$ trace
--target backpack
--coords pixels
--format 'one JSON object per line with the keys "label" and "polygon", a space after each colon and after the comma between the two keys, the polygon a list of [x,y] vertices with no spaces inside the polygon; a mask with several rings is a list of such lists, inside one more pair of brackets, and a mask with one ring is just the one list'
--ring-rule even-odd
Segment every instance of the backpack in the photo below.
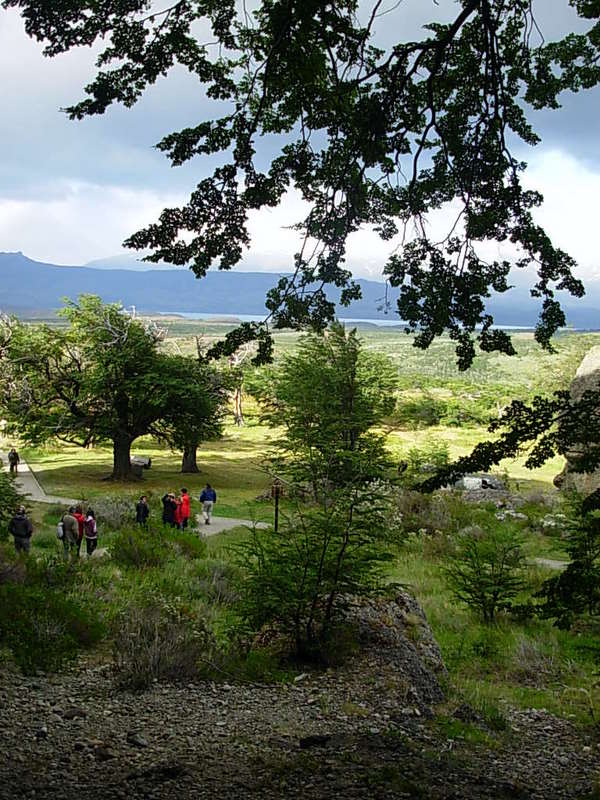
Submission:
{"label": "backpack", "polygon": [[59,540],[62,540],[64,537],[64,525],[62,520],[58,522],[56,531],[56,535]]}
{"label": "backpack", "polygon": [[92,516],[84,521],[84,533],[87,538],[96,538],[97,533],[97,529],[95,520]]}

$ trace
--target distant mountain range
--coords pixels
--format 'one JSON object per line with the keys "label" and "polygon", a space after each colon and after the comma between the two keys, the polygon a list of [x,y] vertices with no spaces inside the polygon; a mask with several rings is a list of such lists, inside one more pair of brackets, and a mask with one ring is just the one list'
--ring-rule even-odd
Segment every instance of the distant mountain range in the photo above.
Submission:
{"label": "distant mountain range", "polygon": [[[23,315],[39,314],[60,308],[62,297],[76,298],[81,293],[97,294],[106,302],[120,302],[144,312],[157,312],[235,315],[262,315],[265,311],[264,303],[266,292],[276,284],[280,274],[263,272],[227,272],[211,271],[200,281],[189,270],[172,268],[140,270],[140,263],[126,258],[103,259],[85,266],[62,266],[34,261],[21,253],[0,253],[0,310]],[[535,325],[540,304],[530,297],[525,286],[518,286],[504,295],[495,295],[487,304],[498,325],[529,327]],[[339,317],[392,321],[396,319],[394,312],[396,291],[387,291],[392,310],[387,315],[381,309],[387,290],[384,283],[359,279],[363,297],[347,308],[339,307]],[[600,329],[600,286],[595,283],[587,286],[588,294],[581,301],[567,296],[562,297],[569,325],[577,328]],[[328,294],[337,303],[339,291],[332,289]]]}
{"label": "distant mountain range", "polygon": [[134,257],[127,253],[105,258],[95,259],[85,263],[83,266],[95,269],[106,270],[114,270],[123,269],[136,271],[177,270],[187,270],[186,266],[178,267],[161,262],[157,264],[142,261],[142,255]]}

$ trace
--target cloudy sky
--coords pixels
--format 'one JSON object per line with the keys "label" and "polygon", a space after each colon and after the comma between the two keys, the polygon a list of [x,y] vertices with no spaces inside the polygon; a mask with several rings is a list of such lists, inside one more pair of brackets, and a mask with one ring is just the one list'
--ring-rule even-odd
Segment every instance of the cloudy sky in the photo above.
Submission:
{"label": "cloudy sky", "polygon": [[[191,187],[211,169],[199,161],[174,170],[152,146],[170,131],[197,122],[207,108],[190,78],[178,71],[152,89],[132,111],[113,107],[104,116],[73,123],[58,109],[82,98],[82,86],[94,75],[93,54],[89,50],[70,53],[51,60],[41,56],[41,47],[26,36],[18,13],[0,10],[0,251],[20,250],[33,259],[63,264],[79,264],[120,253],[123,238],[154,219],[164,206],[184,202]],[[541,190],[547,199],[538,216],[557,242],[579,260],[581,278],[600,279],[596,239],[598,198],[600,194],[600,91],[565,97],[561,112],[535,114],[534,122],[544,144],[523,154],[530,165],[525,182]],[[290,194],[280,208],[255,215],[250,222],[254,241],[242,268],[282,271],[288,269],[297,244],[296,235],[285,227],[300,218],[303,206],[297,196]],[[347,262],[357,276],[379,278],[390,247],[367,230],[351,237]],[[405,0],[396,14],[402,14],[403,30],[415,36],[424,17],[435,13],[440,19],[457,9],[452,0]],[[559,34],[573,23],[567,0],[537,0],[538,17],[547,39]],[[386,23],[381,36],[395,35],[395,27]]]}

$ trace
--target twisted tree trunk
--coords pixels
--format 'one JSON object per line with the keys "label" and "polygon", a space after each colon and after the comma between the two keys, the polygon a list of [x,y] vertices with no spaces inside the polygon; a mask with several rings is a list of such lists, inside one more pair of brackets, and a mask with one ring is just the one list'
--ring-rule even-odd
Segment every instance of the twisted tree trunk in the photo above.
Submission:
{"label": "twisted tree trunk", "polygon": [[111,478],[115,480],[133,480],[135,477],[131,466],[130,453],[132,441],[131,437],[126,434],[118,434],[113,437],[113,470]]}
{"label": "twisted tree trunk", "polygon": [[200,471],[197,464],[197,444],[193,444],[185,447],[183,451],[181,471],[183,473],[197,473]]}

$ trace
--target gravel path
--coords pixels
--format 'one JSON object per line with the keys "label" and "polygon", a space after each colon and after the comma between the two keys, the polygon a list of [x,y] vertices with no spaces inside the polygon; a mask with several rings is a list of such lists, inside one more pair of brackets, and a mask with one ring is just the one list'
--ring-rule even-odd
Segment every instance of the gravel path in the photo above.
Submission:
{"label": "gravel path", "polygon": [[270,527],[267,523],[261,522],[254,522],[250,520],[212,516],[210,525],[206,525],[201,514],[196,515],[197,528],[199,532],[206,536],[210,536],[239,527],[251,527],[254,525],[260,529],[266,529]]}
{"label": "gravel path", "polygon": [[[75,505],[80,501],[74,499],[55,496],[46,494],[46,493],[37,480],[36,476],[25,461],[21,460],[18,468],[18,472],[16,480],[16,486],[19,492],[28,496],[32,501],[53,504],[59,504],[68,506]],[[8,462],[7,453],[0,451],[0,458],[4,469],[8,469]]]}

